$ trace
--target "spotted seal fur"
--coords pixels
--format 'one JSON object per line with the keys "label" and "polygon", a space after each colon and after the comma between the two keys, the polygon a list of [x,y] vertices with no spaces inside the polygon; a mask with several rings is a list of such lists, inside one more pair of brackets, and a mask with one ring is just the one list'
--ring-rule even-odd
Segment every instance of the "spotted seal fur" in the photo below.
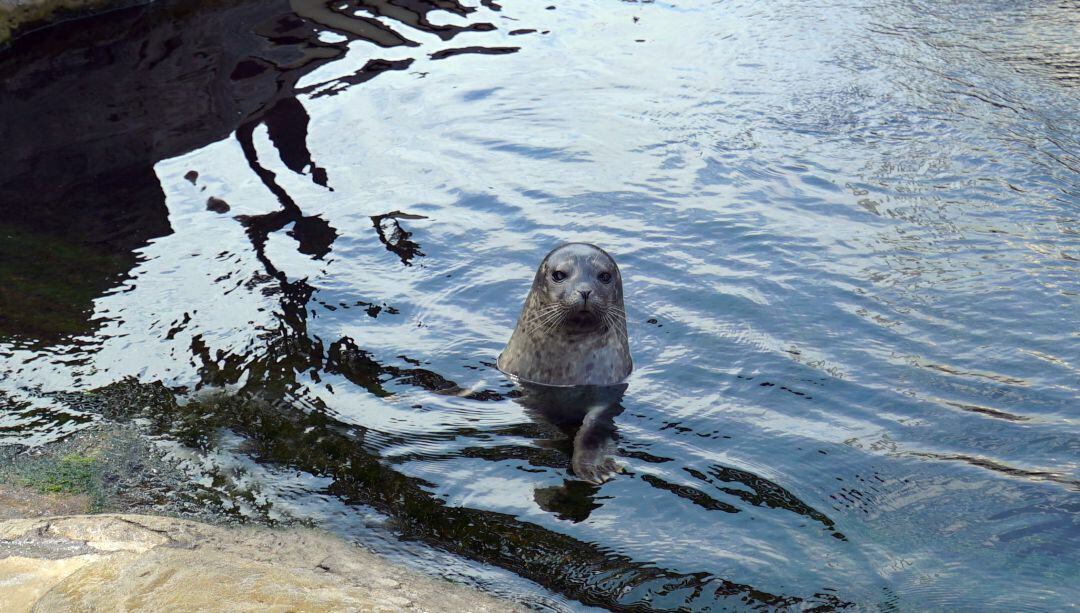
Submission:
{"label": "spotted seal fur", "polygon": [[628,346],[621,274],[613,258],[598,246],[585,243],[571,243],[560,246],[548,253],[540,265],[512,336],[496,362],[500,370],[527,382],[558,386],[581,385],[612,385],[623,381],[632,371],[632,360]]}

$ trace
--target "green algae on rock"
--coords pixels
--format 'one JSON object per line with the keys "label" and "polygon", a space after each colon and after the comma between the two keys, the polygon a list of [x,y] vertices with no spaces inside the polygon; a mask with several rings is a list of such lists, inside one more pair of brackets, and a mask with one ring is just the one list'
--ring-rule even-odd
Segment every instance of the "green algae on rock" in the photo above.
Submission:
{"label": "green algae on rock", "polygon": [[58,340],[67,336],[93,333],[93,300],[122,277],[130,266],[124,257],[61,237],[26,230],[7,224],[0,224],[0,337],[33,339],[45,342]]}

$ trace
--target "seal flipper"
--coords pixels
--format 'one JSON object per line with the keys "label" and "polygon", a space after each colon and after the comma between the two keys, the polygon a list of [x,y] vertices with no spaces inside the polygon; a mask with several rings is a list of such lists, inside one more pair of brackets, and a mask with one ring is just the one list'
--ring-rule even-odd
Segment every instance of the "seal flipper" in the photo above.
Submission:
{"label": "seal flipper", "polygon": [[[610,479],[616,474],[624,470],[613,458],[617,452],[617,432],[614,420],[615,415],[621,411],[621,406],[601,405],[591,409],[585,417],[575,436],[571,465],[574,473],[579,479],[594,484],[600,484]],[[616,406],[620,410],[614,410]]]}

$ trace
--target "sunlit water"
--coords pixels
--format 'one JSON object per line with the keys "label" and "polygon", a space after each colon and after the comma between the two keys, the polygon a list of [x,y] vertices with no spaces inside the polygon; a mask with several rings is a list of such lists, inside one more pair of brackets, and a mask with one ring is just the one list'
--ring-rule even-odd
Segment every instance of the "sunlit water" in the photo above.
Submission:
{"label": "sunlit water", "polygon": [[[1073,1],[929,3],[678,2],[502,3],[316,1],[227,3],[160,2],[40,31],[0,53],[0,234],[5,242],[0,265],[0,389],[7,399],[0,430],[6,442],[54,441],[101,417],[138,420],[244,516],[309,520],[380,549],[543,607],[710,608],[848,606],[870,609],[1060,608],[1080,601],[1080,425],[1080,5]],[[536,265],[549,248],[563,241],[594,241],[615,255],[623,271],[634,371],[614,422],[623,474],[597,488],[569,473],[570,435],[524,409],[493,363],[513,327]]]}

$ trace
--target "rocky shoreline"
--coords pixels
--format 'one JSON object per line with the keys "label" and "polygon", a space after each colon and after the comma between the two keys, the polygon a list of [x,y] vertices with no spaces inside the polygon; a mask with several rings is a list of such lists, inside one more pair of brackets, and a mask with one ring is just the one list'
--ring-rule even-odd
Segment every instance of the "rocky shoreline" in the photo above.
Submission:
{"label": "rocky shoreline", "polygon": [[[100,419],[56,441],[32,446],[16,444],[0,445],[0,520],[48,515],[112,513],[127,513],[170,516],[216,524],[251,522],[279,525],[297,523],[287,516],[275,521],[257,513],[237,513],[235,501],[197,483],[181,467],[177,458],[171,457],[135,426],[104,419]],[[236,499],[242,499],[246,492],[234,492]]]}
{"label": "rocky shoreline", "polygon": [[372,611],[497,611],[520,610],[514,603],[401,566],[340,538],[292,519],[270,522],[265,518],[239,517],[209,491],[198,486],[134,426],[102,420],[58,441],[33,447],[0,445],[0,590],[4,595],[4,612],[97,610]]}
{"label": "rocky shoreline", "polygon": [[0,585],[8,612],[98,610],[156,611],[160,610],[303,611],[516,611],[516,605],[388,563],[378,556],[323,532],[310,529],[275,529],[254,526],[226,527],[172,518],[142,515],[108,514],[6,520],[0,523]]}

